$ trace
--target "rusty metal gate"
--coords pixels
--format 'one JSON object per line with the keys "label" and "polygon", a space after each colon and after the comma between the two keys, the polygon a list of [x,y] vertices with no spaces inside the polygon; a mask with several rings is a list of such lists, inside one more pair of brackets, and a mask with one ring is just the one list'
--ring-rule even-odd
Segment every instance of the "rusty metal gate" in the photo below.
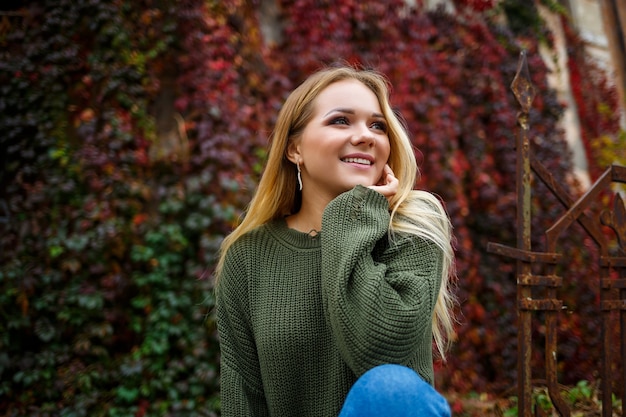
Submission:
{"label": "rusty metal gate", "polygon": [[[518,116],[519,132],[516,139],[517,167],[517,247],[513,248],[492,242],[488,244],[488,252],[516,259],[518,338],[518,417],[544,416],[543,408],[533,405],[531,372],[532,326],[533,312],[543,312],[545,331],[545,379],[549,395],[555,410],[561,416],[570,416],[572,412],[560,393],[557,375],[557,319],[563,303],[557,296],[564,279],[556,274],[556,268],[563,255],[557,252],[557,240],[573,223],[578,222],[598,246],[600,255],[600,304],[599,309],[602,316],[602,362],[600,372],[600,385],[602,405],[602,417],[613,417],[613,382],[626,386],[626,210],[619,192],[613,192],[613,206],[603,209],[599,215],[589,215],[588,210],[602,192],[611,191],[612,183],[626,183],[626,167],[612,165],[577,201],[570,197],[566,191],[531,153],[529,133],[529,112],[535,93],[528,71],[526,53],[522,51],[517,72],[511,87],[521,108]],[[546,245],[545,252],[534,252],[531,248],[531,178],[533,174],[543,182],[565,208],[565,213],[545,231]],[[614,381],[612,368],[621,362],[620,381]],[[609,331],[619,319],[619,330],[617,340]],[[626,387],[621,395],[622,409],[626,406]],[[538,265],[545,273],[534,275]],[[603,229],[609,228],[615,236],[611,237]],[[537,292],[542,293],[541,298],[532,298]]]}

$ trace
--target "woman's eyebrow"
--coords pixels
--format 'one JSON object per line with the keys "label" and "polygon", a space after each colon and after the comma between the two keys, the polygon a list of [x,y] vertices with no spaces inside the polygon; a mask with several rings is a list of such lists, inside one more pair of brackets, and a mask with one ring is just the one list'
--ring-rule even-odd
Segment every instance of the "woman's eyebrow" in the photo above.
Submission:
{"label": "woman's eyebrow", "polygon": [[[323,117],[325,117],[334,112],[344,113],[353,115],[356,112],[352,109],[348,108],[335,108],[326,113]],[[384,120],[384,115],[380,113],[375,112],[371,114],[372,117],[377,118],[383,118]]]}
{"label": "woman's eyebrow", "polygon": [[355,114],[355,112],[353,109],[347,108],[336,108],[332,109],[323,116],[325,117],[334,112],[344,113],[351,114]]}

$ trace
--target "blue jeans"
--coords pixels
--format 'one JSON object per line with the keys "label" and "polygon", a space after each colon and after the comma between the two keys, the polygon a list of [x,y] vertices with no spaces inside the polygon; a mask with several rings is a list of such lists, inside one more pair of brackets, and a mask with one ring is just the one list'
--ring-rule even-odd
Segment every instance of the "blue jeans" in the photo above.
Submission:
{"label": "blue jeans", "polygon": [[429,384],[422,379],[416,372],[411,369],[400,365],[387,364],[378,366],[369,370],[358,379],[349,392],[340,413],[339,417],[438,417],[451,417],[451,412],[447,400],[441,395]]}

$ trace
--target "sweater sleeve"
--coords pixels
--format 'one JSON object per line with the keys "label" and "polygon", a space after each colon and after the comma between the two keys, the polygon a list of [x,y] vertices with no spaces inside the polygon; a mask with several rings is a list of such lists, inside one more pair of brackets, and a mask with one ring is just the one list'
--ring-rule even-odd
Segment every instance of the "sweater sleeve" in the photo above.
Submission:
{"label": "sweater sleeve", "polygon": [[434,244],[415,236],[402,236],[389,245],[387,238],[389,221],[388,202],[382,194],[362,186],[358,186],[350,191],[342,194],[329,203],[323,215],[321,239],[322,251],[322,287],[324,307],[336,342],[343,358],[355,373],[360,375],[370,368],[382,363],[392,363],[407,364],[419,349],[431,349],[431,331],[433,312],[441,282],[442,260],[442,251]]}
{"label": "sweater sleeve", "polygon": [[256,416],[265,416],[269,415],[262,385],[261,373],[249,315],[248,291],[245,267],[245,262],[241,262],[241,258],[235,254],[236,250],[234,245],[226,256],[216,293],[217,319],[218,330],[220,339],[221,363],[220,375],[221,397],[221,415],[225,417]]}

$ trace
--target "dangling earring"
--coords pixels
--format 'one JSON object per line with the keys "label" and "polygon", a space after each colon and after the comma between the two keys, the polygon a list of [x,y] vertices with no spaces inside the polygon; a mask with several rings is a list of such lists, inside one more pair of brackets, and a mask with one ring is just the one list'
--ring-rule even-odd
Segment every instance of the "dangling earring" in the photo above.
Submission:
{"label": "dangling earring", "polygon": [[298,161],[297,163],[297,180],[299,185],[299,189],[301,192],[303,187],[302,184],[301,171],[300,166]]}

